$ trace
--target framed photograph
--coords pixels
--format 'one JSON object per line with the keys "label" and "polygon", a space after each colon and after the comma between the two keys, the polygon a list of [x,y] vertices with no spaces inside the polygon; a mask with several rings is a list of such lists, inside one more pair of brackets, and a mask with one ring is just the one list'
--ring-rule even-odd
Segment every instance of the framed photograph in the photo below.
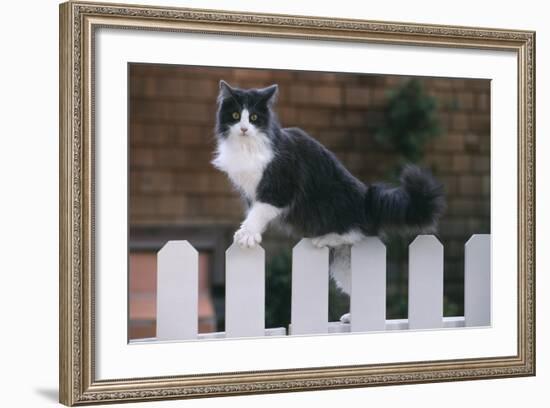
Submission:
{"label": "framed photograph", "polygon": [[535,33],[531,31],[445,26],[129,5],[111,5],[71,1],[60,6],[60,402],[67,405],[185,398],[535,375]]}

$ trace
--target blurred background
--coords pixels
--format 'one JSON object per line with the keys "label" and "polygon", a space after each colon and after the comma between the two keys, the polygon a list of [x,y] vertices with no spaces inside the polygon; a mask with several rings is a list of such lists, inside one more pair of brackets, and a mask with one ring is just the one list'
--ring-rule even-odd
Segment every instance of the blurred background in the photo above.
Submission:
{"label": "blurred background", "polygon": [[[445,187],[449,207],[440,224],[438,237],[444,246],[444,315],[463,315],[463,292],[464,244],[474,233],[490,233],[490,80],[441,78],[200,67],[142,64],[131,64],[129,68],[129,186],[129,339],[153,337],[155,333],[156,296],[156,252],[170,239],[188,240],[199,252],[200,285],[199,292],[199,332],[224,331],[224,253],[243,218],[243,207],[239,196],[232,188],[226,176],[210,164],[215,146],[214,129],[218,83],[221,78],[238,87],[262,87],[275,83],[280,86],[276,110],[283,127],[301,127],[331,150],[356,177],[367,183],[380,181],[395,182],[403,163],[413,162],[430,169]],[[291,250],[298,240],[269,229],[262,243],[266,251],[266,327],[286,327],[290,320],[290,278]],[[388,243],[387,319],[407,317],[407,247],[411,240],[392,236]],[[349,298],[330,285],[329,318],[333,322],[349,309]]]}

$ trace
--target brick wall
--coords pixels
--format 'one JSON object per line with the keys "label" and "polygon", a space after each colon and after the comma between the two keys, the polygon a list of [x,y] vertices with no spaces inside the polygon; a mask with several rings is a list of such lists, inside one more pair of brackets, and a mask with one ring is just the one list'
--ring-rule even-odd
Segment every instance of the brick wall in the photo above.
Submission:
{"label": "brick wall", "polygon": [[[334,152],[354,175],[366,182],[383,180],[398,159],[394,151],[378,146],[373,136],[383,117],[382,110],[387,101],[387,92],[408,77],[368,75],[146,65],[131,65],[130,75],[130,226],[213,225],[235,226],[242,220],[242,209],[240,201],[223,174],[215,170],[210,163],[215,144],[213,133],[219,80],[223,79],[238,87],[262,87],[277,82],[280,91],[276,109],[283,126],[300,126]],[[428,143],[423,163],[446,185],[449,208],[440,226],[440,237],[445,245],[445,289],[448,297],[462,312],[462,260],[464,243],[472,233],[489,233],[490,223],[490,86],[487,80],[424,78],[422,82],[426,90],[438,99],[438,114],[443,130],[442,136]]]}

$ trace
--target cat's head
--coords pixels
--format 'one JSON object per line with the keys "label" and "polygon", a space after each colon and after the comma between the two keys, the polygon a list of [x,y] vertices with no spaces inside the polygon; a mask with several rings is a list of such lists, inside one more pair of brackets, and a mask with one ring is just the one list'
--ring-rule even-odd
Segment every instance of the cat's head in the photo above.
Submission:
{"label": "cat's head", "polygon": [[255,89],[245,89],[233,88],[229,84],[222,80],[220,83],[220,89],[218,97],[218,105],[216,129],[216,133],[222,138],[233,137],[247,137],[251,138],[255,137],[259,134],[269,134],[268,130],[276,120],[272,107],[277,95],[278,85],[272,85],[265,88]]}

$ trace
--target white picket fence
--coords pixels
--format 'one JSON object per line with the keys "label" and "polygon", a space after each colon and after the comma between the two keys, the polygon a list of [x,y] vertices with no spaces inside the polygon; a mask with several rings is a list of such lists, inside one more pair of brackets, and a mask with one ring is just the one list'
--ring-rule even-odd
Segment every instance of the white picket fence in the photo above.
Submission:
{"label": "white picket fence", "polygon": [[[429,235],[418,236],[409,247],[409,274],[408,319],[386,320],[386,248],[378,238],[368,238],[351,247],[351,267],[352,287],[350,300],[351,324],[328,321],[329,250],[314,247],[309,239],[303,239],[294,247],[292,257],[292,290],[290,335],[304,334],[440,328],[490,325],[491,290],[490,285],[490,235],[478,234],[472,236],[465,245],[465,316],[443,317],[443,247],[436,237]],[[158,253],[157,292],[157,338],[142,341],[188,340],[194,339],[286,335],[285,328],[265,328],[265,257],[263,248],[244,249],[234,244],[226,251],[226,281],[225,332],[198,334],[198,252],[186,241],[169,241]]]}

